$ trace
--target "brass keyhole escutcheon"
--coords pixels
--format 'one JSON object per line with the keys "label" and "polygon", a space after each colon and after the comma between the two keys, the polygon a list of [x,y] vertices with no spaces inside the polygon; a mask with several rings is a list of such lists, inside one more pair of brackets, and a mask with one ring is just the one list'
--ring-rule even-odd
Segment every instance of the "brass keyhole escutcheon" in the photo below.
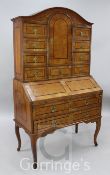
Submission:
{"label": "brass keyhole escutcheon", "polygon": [[54,113],[56,110],[56,106],[53,105],[51,108],[51,112]]}
{"label": "brass keyhole escutcheon", "polygon": [[88,105],[88,101],[86,99],[85,104]]}
{"label": "brass keyhole escutcheon", "polygon": [[55,128],[56,126],[56,121],[54,120],[52,120],[52,127]]}
{"label": "brass keyhole escutcheon", "polygon": [[83,32],[80,32],[80,35],[83,36]]}
{"label": "brass keyhole escutcheon", "polygon": [[38,58],[36,57],[34,57],[34,62],[37,63],[38,62]]}

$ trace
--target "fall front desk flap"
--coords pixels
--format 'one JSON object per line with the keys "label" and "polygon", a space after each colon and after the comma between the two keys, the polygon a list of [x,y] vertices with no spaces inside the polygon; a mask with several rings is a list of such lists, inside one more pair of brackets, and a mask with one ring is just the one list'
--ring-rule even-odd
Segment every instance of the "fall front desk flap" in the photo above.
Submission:
{"label": "fall front desk flap", "polygon": [[23,86],[27,95],[28,94],[29,98],[30,96],[31,101],[38,101],[50,99],[54,99],[60,97],[67,97],[72,95],[76,95],[79,94],[92,92],[96,91],[100,91],[101,89],[99,85],[97,84],[93,78],[89,76],[89,77],[72,78],[59,80],[55,80],[39,82],[23,83]]}

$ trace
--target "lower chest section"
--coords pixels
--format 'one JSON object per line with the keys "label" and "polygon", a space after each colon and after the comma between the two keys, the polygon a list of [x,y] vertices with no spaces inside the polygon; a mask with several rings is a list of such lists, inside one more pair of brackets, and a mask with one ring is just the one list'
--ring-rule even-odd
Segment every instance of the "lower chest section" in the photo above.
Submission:
{"label": "lower chest section", "polygon": [[101,116],[101,110],[102,94],[100,93],[89,93],[91,94],[79,95],[76,97],[71,97],[68,99],[67,99],[52,101],[48,103],[48,101],[43,103],[42,105],[33,105],[33,120],[34,132],[42,133],[46,132],[50,129],[63,128],[63,127],[71,125],[78,122],[86,122],[90,120],[94,119]]}

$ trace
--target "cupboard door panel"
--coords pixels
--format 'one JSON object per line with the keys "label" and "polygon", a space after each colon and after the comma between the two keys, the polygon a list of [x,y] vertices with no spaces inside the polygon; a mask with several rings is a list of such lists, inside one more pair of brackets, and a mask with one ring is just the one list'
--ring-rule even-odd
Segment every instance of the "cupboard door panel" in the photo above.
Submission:
{"label": "cupboard door panel", "polygon": [[49,64],[51,65],[53,65],[58,64],[56,65],[65,64],[69,64],[71,59],[72,47],[72,38],[71,25],[71,21],[69,17],[63,14],[55,14],[50,21],[49,28],[50,26],[50,32],[49,49]]}

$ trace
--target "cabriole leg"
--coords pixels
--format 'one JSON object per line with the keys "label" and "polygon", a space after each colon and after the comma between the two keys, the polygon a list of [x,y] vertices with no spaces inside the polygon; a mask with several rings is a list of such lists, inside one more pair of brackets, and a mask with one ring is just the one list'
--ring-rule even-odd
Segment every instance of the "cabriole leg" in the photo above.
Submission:
{"label": "cabriole leg", "polygon": [[75,124],[75,133],[78,133],[78,124]]}
{"label": "cabriole leg", "polygon": [[33,162],[33,168],[36,169],[37,167],[37,157],[36,144],[37,139],[36,136],[32,135],[30,137],[31,141],[31,145],[33,157],[34,164]]}
{"label": "cabriole leg", "polygon": [[98,134],[100,130],[101,124],[101,118],[99,118],[96,122],[96,128],[94,136],[94,142],[95,146],[98,146],[97,139]]}
{"label": "cabriole leg", "polygon": [[17,151],[20,151],[21,145],[21,139],[19,129],[19,127],[16,123],[15,126],[15,131],[18,142],[18,146]]}

